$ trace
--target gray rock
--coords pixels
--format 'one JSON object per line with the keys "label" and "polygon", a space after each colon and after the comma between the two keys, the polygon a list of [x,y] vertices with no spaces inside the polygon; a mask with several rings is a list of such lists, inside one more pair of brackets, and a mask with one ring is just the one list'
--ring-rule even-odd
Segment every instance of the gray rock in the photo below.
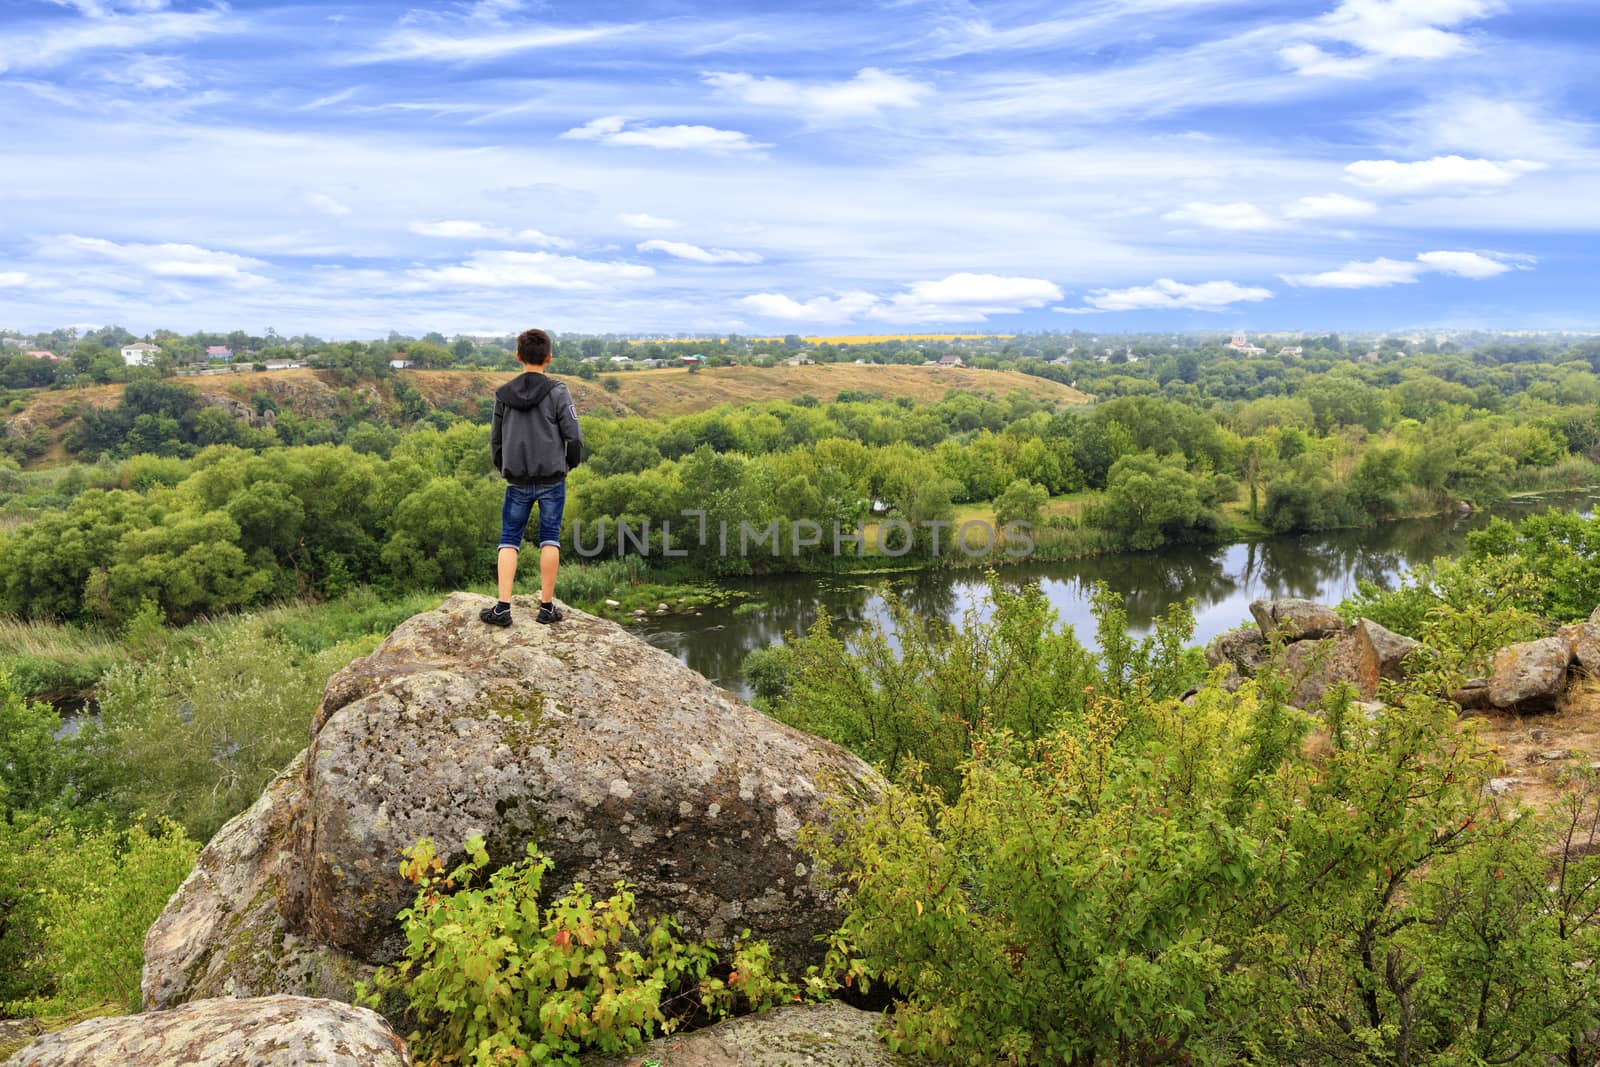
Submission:
{"label": "gray rock", "polygon": [[1592,677],[1600,677],[1600,623],[1586,622],[1561,627],[1558,631],[1557,637],[1567,641],[1572,650],[1574,662],[1586,673]]}
{"label": "gray rock", "polygon": [[883,1016],[852,1008],[837,1001],[815,1005],[778,1007],[760,1015],[731,1020],[697,1032],[660,1039],[627,1056],[589,1057],[583,1061],[585,1067],[639,1067],[651,1061],[672,1067],[900,1067],[916,1061],[890,1053],[880,1034]]}
{"label": "gray rock", "polygon": [[1331,608],[1298,598],[1286,598],[1274,600],[1258,600],[1250,603],[1250,611],[1262,633],[1269,639],[1280,638],[1286,642],[1327,637],[1345,631],[1345,625],[1339,615]]}
{"label": "gray rock", "polygon": [[1489,683],[1489,702],[1494,708],[1524,712],[1551,711],[1566,685],[1567,673],[1572,656],[1571,646],[1562,638],[1552,637],[1511,645],[1498,651],[1493,658]]}
{"label": "gray rock", "polygon": [[150,1011],[208,997],[260,997],[274,992],[352,1001],[354,984],[374,970],[336,949],[312,943],[288,931],[276,906],[286,875],[296,863],[288,846],[291,819],[304,782],[305,756],[303,751],[267,789],[252,807],[226,824],[200,853],[195,867],[146,934],[141,1004]]}
{"label": "gray rock", "polygon": [[1242,677],[1253,677],[1257,668],[1268,658],[1269,652],[1263,632],[1256,627],[1243,627],[1218,635],[1205,649],[1205,655],[1208,665],[1214,668],[1225,664],[1231,666],[1230,678],[1234,672]]}
{"label": "gray rock", "polygon": [[1379,678],[1397,681],[1405,677],[1407,660],[1422,647],[1421,643],[1412,638],[1394,632],[1368,619],[1358,619],[1354,628],[1357,638],[1365,647],[1365,654],[1374,662]]}
{"label": "gray rock", "polygon": [[1465,711],[1481,711],[1491,707],[1490,699],[1489,680],[1480,678],[1467,680],[1462,687],[1448,694],[1449,698]]}
{"label": "gray rock", "polygon": [[300,972],[347,985],[368,966],[396,959],[403,945],[395,913],[411,904],[415,889],[397,874],[400,852],[422,837],[434,839],[447,863],[461,859],[464,840],[482,833],[494,863],[517,861],[533,841],[556,863],[545,884],[554,893],[576,881],[603,892],[619,879],[636,884],[641,915],[675,914],[689,937],[729,942],[744,928],[769,941],[791,972],[821,958],[816,938],[837,923],[834,900],[813,884],[808,857],[797,847],[801,825],[824,820],[828,797],[866,804],[881,794],[882,779],[864,763],[836,746],[776,723],[612,623],[571,609],[556,627],[534,624],[535,603],[520,597],[511,628],[485,627],[476,618],[487,597],[455,593],[438,609],[405,621],[374,653],[333,676],[317,711],[302,774],[285,777],[202,852],[197,871],[175,896],[147,939],[146,1000],[152,1007],[182,1003],[204,989],[258,992],[279,965],[259,942],[279,938]]}
{"label": "gray rock", "polygon": [[1378,663],[1373,654],[1372,646],[1353,630],[1326,639],[1298,641],[1286,646],[1283,657],[1283,669],[1291,685],[1290,703],[1303,708],[1314,707],[1336,684],[1347,683],[1354,687],[1360,700],[1369,700],[1376,695],[1379,675]]}
{"label": "gray rock", "polygon": [[413,1062],[405,1044],[377,1012],[331,1001],[289,996],[201,1000],[164,1012],[92,1020],[37,1038],[7,1061],[8,1067],[160,1067],[182,1063],[186,1067],[408,1067]]}
{"label": "gray rock", "polygon": [[1600,624],[1600,606],[1597,606],[1592,612],[1587,621],[1593,624]]}

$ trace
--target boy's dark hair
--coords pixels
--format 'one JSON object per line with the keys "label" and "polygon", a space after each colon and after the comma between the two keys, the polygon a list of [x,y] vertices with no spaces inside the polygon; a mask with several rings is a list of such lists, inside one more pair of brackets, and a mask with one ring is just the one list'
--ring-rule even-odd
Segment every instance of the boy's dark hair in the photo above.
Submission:
{"label": "boy's dark hair", "polygon": [[526,365],[541,366],[549,362],[554,345],[548,333],[540,329],[529,329],[520,334],[517,339],[517,360]]}

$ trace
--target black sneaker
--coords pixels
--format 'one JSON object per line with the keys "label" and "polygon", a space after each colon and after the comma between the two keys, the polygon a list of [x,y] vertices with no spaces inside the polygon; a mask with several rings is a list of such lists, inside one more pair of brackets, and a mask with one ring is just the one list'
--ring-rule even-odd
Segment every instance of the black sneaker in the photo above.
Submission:
{"label": "black sneaker", "polygon": [[502,610],[497,605],[480,609],[480,620],[487,624],[502,627],[509,627],[512,623],[512,617],[509,608]]}
{"label": "black sneaker", "polygon": [[562,621],[564,617],[564,613],[553,605],[546,606],[542,604],[536,618],[537,622],[543,624],[550,624]]}

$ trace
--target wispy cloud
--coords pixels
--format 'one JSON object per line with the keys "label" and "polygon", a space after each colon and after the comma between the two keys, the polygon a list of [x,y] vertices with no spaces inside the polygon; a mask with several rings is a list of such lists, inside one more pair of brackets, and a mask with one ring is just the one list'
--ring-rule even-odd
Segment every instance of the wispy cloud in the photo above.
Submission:
{"label": "wispy cloud", "polygon": [[862,69],[850,80],[830,82],[807,82],[771,76],[757,76],[746,73],[706,72],[702,77],[708,85],[745,104],[789,111],[808,119],[832,119],[874,117],[889,109],[916,108],[934,92],[926,83],[869,66]]}
{"label": "wispy cloud", "polygon": [[994,315],[1010,314],[1046,305],[1062,297],[1060,287],[1045,279],[962,272],[937,280],[913,282],[901,292],[884,297],[862,290],[849,291],[833,296],[817,296],[802,302],[782,293],[755,293],[739,301],[747,311],[766,319],[834,325],[863,320],[911,324],[981,322]]}
{"label": "wispy cloud", "polygon": [[713,248],[705,248],[691,243],[653,239],[635,245],[638,252],[658,252],[683,260],[708,264],[756,264],[762,262],[760,254]]}
{"label": "wispy cloud", "polygon": [[654,231],[671,230],[681,228],[682,223],[674,219],[659,217],[646,213],[619,213],[617,217],[623,224],[637,230]]}
{"label": "wispy cloud", "polygon": [[305,195],[305,201],[308,206],[326,215],[333,217],[341,217],[348,216],[351,212],[351,208],[342,202],[326,194],[319,192],[310,192]]}
{"label": "wispy cloud", "polygon": [[1466,52],[1473,46],[1469,37],[1454,28],[1497,12],[1501,5],[1493,0],[1342,0],[1333,11],[1298,28],[1301,40],[1282,48],[1279,54],[1286,63],[1300,75],[1356,78],[1368,76],[1396,60],[1440,60]]}
{"label": "wispy cloud", "polygon": [[566,131],[560,137],[569,140],[591,141],[614,146],[632,146],[668,150],[702,151],[717,154],[755,153],[769,146],[758,143],[742,132],[700,125],[654,125],[635,121],[623,116],[605,116]]}
{"label": "wispy cloud", "polygon": [[183,243],[119,243],[105,239],[66,234],[41,242],[41,254],[49,258],[95,260],[113,263],[161,278],[197,281],[214,281],[237,285],[258,284],[267,280],[254,272],[267,266],[263,260]]}
{"label": "wispy cloud", "polygon": [[1086,294],[1082,307],[1057,307],[1052,310],[1068,314],[1152,310],[1184,310],[1221,311],[1234,304],[1259,302],[1270,298],[1275,294],[1267,288],[1240,285],[1230,281],[1212,281],[1195,284],[1182,283],[1169,279],[1159,279],[1149,285],[1117,289],[1095,289]]}
{"label": "wispy cloud", "polygon": [[1524,260],[1499,254],[1485,254],[1468,251],[1435,251],[1422,253],[1408,261],[1382,257],[1368,261],[1351,261],[1339,269],[1313,274],[1287,274],[1282,278],[1292,286],[1345,289],[1381,288],[1399,284],[1415,284],[1425,273],[1434,272],[1475,280],[1487,279],[1528,265]]}
{"label": "wispy cloud", "polygon": [[1255,231],[1276,229],[1283,225],[1281,221],[1273,217],[1256,205],[1245,202],[1219,203],[1191,202],[1162,216],[1167,221],[1198,226],[1209,229],[1229,231]]}
{"label": "wispy cloud", "polygon": [[544,26],[533,26],[510,30],[500,27],[485,31],[454,34],[411,28],[398,29],[386,35],[369,51],[353,53],[348,60],[355,63],[369,63],[424,59],[436,61],[465,63],[487,61],[529,51],[569,47],[607,40],[634,28],[626,25],[605,25],[581,28]]}
{"label": "wispy cloud", "polygon": [[620,262],[604,262],[544,252],[484,251],[475,253],[463,263],[439,268],[418,268],[410,272],[413,279],[427,287],[508,289],[523,288],[540,288],[558,290],[601,290],[652,278],[656,272],[649,266]]}
{"label": "wispy cloud", "polygon": [[1377,213],[1377,205],[1373,202],[1337,193],[1306,196],[1284,206],[1282,210],[1284,217],[1295,220],[1313,220],[1322,219],[1349,220],[1369,217]]}
{"label": "wispy cloud", "polygon": [[414,222],[409,225],[410,232],[427,237],[450,239],[508,242],[533,245],[546,248],[575,248],[574,242],[530,228],[515,230],[505,227],[491,226],[481,222],[466,220],[443,220],[434,222]]}
{"label": "wispy cloud", "polygon": [[31,276],[27,272],[21,271],[5,271],[0,273],[0,288],[17,288],[29,284]]}
{"label": "wispy cloud", "polygon": [[23,24],[0,36],[0,73],[12,70],[36,70],[56,67],[91,53],[107,51],[136,52],[160,46],[197,40],[207,36],[243,30],[246,24],[241,18],[223,10],[201,10],[189,12],[160,12],[124,15],[113,18],[95,18],[40,28]]}
{"label": "wispy cloud", "polygon": [[1410,194],[1440,191],[1467,192],[1500,189],[1526,175],[1546,169],[1545,163],[1522,160],[1467,159],[1457,154],[1413,162],[1402,162],[1394,160],[1363,160],[1351,163],[1345,169],[1346,180],[1376,192]]}

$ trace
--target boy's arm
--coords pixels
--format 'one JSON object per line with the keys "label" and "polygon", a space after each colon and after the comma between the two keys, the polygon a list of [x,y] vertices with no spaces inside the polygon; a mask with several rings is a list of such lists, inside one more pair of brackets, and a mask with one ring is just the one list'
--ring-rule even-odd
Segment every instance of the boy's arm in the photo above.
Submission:
{"label": "boy's arm", "polygon": [[558,427],[564,443],[566,465],[570,469],[578,466],[582,457],[582,435],[573,401],[569,391],[562,384],[558,418]]}
{"label": "boy's arm", "polygon": [[493,411],[491,429],[491,451],[493,466],[497,472],[501,471],[503,454],[502,441],[502,427],[504,407],[500,401],[496,399]]}

